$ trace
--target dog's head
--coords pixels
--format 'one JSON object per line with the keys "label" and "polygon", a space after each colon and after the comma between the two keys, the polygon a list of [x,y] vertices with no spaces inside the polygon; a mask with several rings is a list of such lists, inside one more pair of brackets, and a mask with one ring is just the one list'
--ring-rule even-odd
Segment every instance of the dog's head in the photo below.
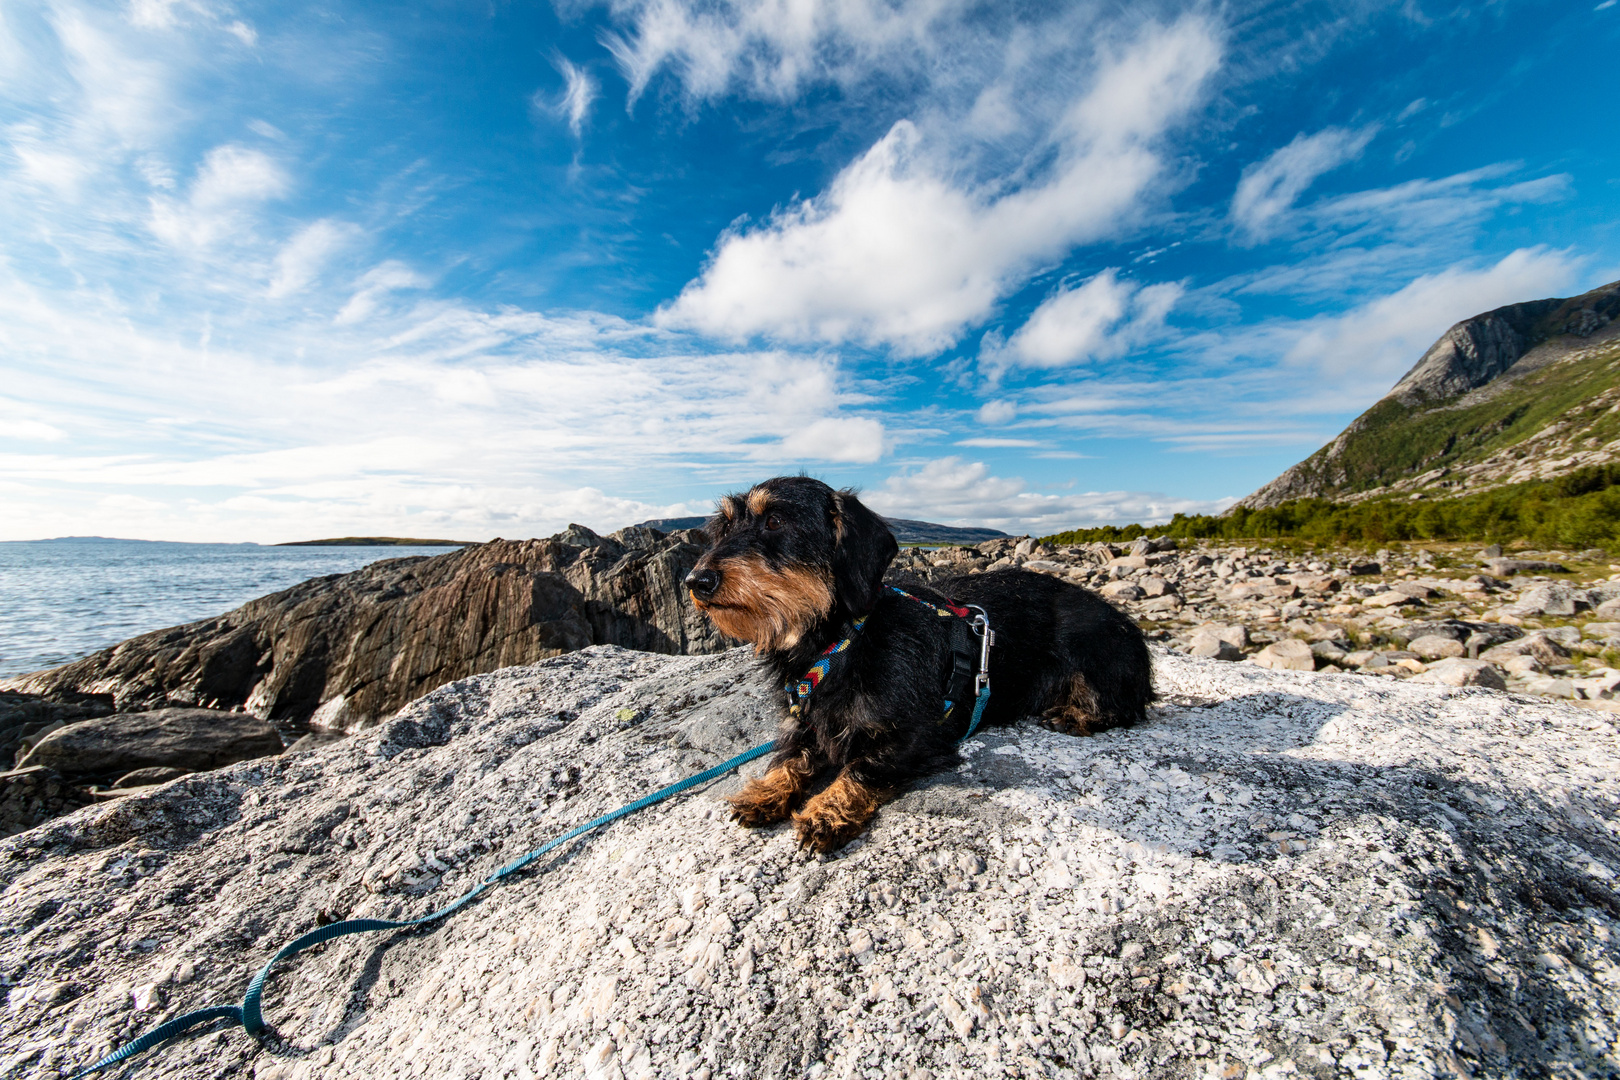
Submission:
{"label": "dog's head", "polygon": [[838,491],[809,477],[779,477],[757,485],[745,493],[725,496],[706,528],[712,546],[684,581],[695,602],[724,634],[753,643],[760,652],[790,649],[823,619],[864,614],[875,602],[886,567],[899,550],[887,525],[848,491]]}

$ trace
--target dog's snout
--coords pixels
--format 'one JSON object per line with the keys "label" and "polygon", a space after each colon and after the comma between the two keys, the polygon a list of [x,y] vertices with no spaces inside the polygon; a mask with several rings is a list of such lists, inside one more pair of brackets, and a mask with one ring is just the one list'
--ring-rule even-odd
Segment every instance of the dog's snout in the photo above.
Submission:
{"label": "dog's snout", "polygon": [[685,585],[698,600],[706,600],[712,597],[719,587],[720,581],[720,574],[715,570],[708,567],[698,567],[688,574],[684,580]]}

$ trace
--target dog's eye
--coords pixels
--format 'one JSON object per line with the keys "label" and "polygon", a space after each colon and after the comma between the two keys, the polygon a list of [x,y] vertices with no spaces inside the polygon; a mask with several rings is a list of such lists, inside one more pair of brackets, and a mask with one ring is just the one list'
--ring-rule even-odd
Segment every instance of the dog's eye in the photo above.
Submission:
{"label": "dog's eye", "polygon": [[778,514],[772,513],[766,516],[764,527],[768,532],[776,532],[781,530],[784,524],[781,517]]}

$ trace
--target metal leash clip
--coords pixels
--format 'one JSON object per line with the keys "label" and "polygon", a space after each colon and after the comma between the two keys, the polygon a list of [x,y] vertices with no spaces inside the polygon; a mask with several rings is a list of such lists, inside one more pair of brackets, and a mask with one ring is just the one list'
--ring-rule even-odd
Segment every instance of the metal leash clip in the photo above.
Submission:
{"label": "metal leash clip", "polygon": [[975,677],[975,695],[981,694],[989,688],[990,683],[988,671],[990,651],[995,641],[995,632],[991,629],[987,614],[983,608],[969,603],[966,607],[977,613],[970,622],[970,628],[974,634],[981,638],[981,647],[979,670]]}

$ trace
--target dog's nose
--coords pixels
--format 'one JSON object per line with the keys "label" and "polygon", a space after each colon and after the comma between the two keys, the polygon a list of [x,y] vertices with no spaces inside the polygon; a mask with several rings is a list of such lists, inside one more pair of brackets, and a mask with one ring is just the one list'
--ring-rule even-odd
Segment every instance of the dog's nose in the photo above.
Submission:
{"label": "dog's nose", "polygon": [[685,585],[698,600],[707,600],[713,596],[720,584],[720,576],[715,569],[704,567],[700,567],[692,571],[684,580]]}

